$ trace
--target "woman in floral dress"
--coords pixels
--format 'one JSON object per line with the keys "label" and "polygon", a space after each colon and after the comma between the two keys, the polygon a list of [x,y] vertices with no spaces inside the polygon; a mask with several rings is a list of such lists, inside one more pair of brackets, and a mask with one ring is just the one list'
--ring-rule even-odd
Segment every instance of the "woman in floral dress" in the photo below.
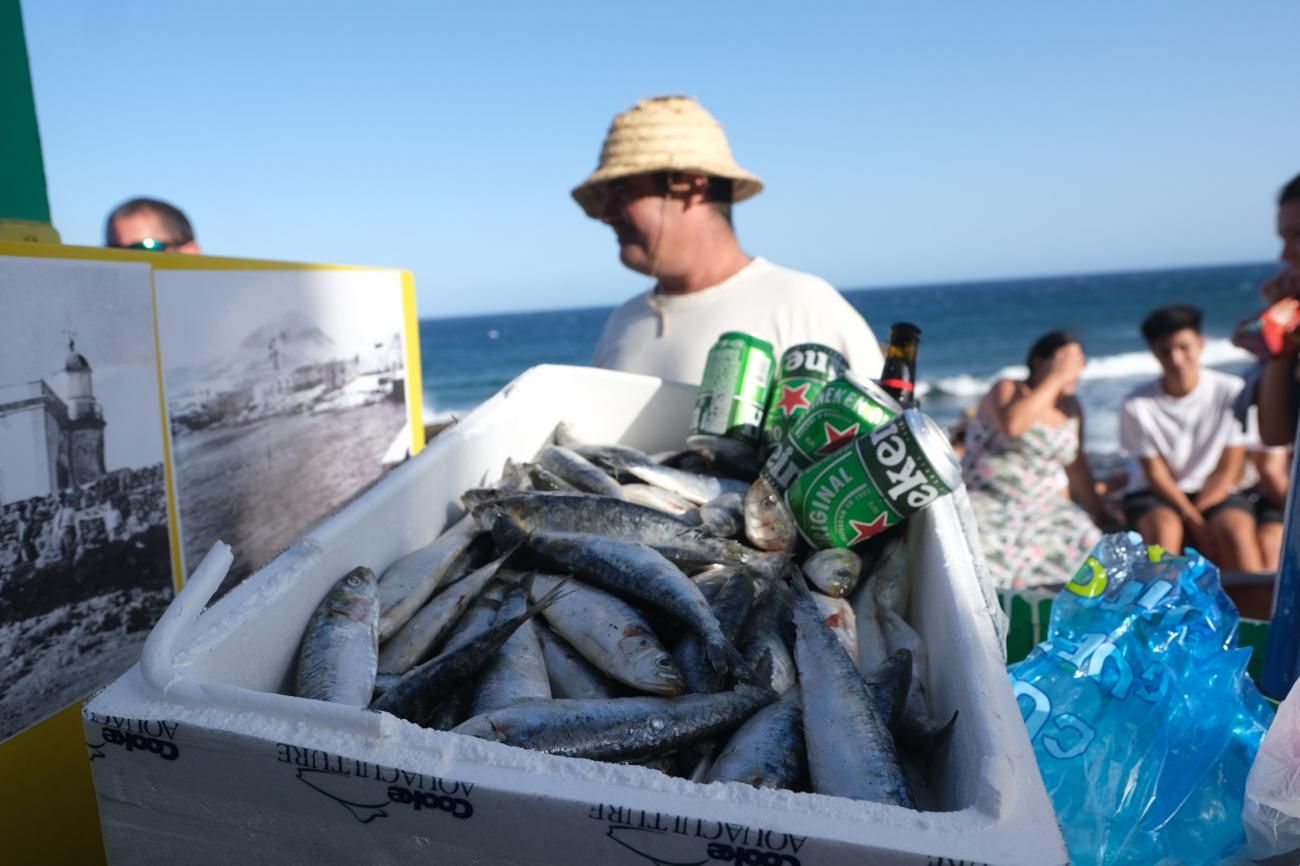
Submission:
{"label": "woman in floral dress", "polygon": [[[1067,332],[1053,331],[1036,340],[1028,355],[1029,376],[1023,381],[1000,379],[982,400],[967,429],[963,473],[979,528],[985,559],[998,587],[1016,588],[1067,583],[1101,535],[1097,524],[1109,525],[1112,521],[1096,488],[1081,447],[1083,418],[1080,405],[1074,394],[1086,361],[1081,344]],[[1088,507],[1086,512],[1070,499],[1071,492]]]}

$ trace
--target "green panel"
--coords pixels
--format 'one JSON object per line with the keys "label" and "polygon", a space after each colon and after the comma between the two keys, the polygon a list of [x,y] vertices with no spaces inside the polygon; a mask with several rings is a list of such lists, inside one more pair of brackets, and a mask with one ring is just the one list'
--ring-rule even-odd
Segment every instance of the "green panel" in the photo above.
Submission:
{"label": "green panel", "polygon": [[1008,617],[1009,621],[1007,636],[1007,663],[1013,664],[1023,660],[1038,642],[1032,623],[1032,610],[1030,604],[1023,598],[1013,596],[1008,599],[1003,598],[1004,610],[1009,601]]}
{"label": "green panel", "polygon": [[[1022,661],[1037,644],[1046,640],[1052,608],[1052,596],[1039,590],[998,590],[999,602],[1009,618],[1007,637],[1007,661],[1009,665]],[[1253,650],[1247,673],[1257,682],[1261,676],[1266,649],[1269,623],[1264,621],[1241,619],[1238,630],[1238,645]]]}
{"label": "green panel", "polygon": [[50,223],[50,214],[28,57],[19,0],[0,0],[0,118],[5,118],[0,127],[0,219],[25,220],[41,223]]}
{"label": "green panel", "polygon": [[1249,647],[1253,650],[1248,670],[1251,677],[1258,682],[1262,675],[1265,655],[1267,650],[1269,623],[1262,621],[1242,619],[1238,632],[1238,641],[1240,646]]}

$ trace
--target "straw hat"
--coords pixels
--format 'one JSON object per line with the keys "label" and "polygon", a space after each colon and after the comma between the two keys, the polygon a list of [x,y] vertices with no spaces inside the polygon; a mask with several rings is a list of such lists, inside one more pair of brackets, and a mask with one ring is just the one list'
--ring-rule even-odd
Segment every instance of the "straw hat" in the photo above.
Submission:
{"label": "straw hat", "polygon": [[590,218],[599,218],[603,209],[606,183],[621,177],[660,171],[692,171],[733,180],[733,202],[743,201],[759,193],[763,187],[761,179],[739,166],[734,159],[722,128],[716,119],[693,98],[678,96],[665,96],[640,100],[637,105],[614,118],[604,143],[597,170],[571,193]]}

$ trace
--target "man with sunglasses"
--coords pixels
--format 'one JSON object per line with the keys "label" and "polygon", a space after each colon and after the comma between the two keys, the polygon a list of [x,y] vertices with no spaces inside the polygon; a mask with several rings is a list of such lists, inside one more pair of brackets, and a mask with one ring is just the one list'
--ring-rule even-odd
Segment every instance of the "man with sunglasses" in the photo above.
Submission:
{"label": "man with sunglasses", "polygon": [[147,198],[134,198],[120,205],[109,215],[105,230],[105,246],[112,248],[133,249],[161,252],[172,252],[197,255],[202,253],[189,220],[181,210],[166,202]]}
{"label": "man with sunglasses", "polygon": [[700,382],[709,349],[723,331],[742,331],[772,343],[778,357],[787,347],[806,342],[822,343],[843,353],[859,376],[877,378],[884,363],[879,344],[864,318],[826,281],[749,255],[740,246],[732,224],[731,206],[762,191],[762,181],[736,164],[720,124],[700,105],[687,97],[660,97],[643,101],[615,118],[606,138],[597,170],[571,193],[587,214],[613,228],[625,267],[653,278],[656,284],[615,311],[607,322],[595,354],[593,365],[690,383]]}

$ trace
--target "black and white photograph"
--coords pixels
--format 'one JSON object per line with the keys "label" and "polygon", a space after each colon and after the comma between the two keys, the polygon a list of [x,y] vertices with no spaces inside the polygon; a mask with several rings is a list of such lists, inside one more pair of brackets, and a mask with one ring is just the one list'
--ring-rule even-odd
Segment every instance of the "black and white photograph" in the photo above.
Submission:
{"label": "black and white photograph", "polygon": [[144,638],[173,595],[160,401],[149,268],[145,265],[0,257],[0,448],[0,657],[10,660],[0,668],[0,742],[41,721],[117,677],[137,660]]}
{"label": "black and white photograph", "polygon": [[411,444],[405,352],[405,324],[401,275],[396,271],[160,271],[156,273],[158,319],[185,575],[191,573],[217,539],[232,545],[235,560],[223,586],[224,592],[261,566],[321,520],[369,487],[406,454]]}

